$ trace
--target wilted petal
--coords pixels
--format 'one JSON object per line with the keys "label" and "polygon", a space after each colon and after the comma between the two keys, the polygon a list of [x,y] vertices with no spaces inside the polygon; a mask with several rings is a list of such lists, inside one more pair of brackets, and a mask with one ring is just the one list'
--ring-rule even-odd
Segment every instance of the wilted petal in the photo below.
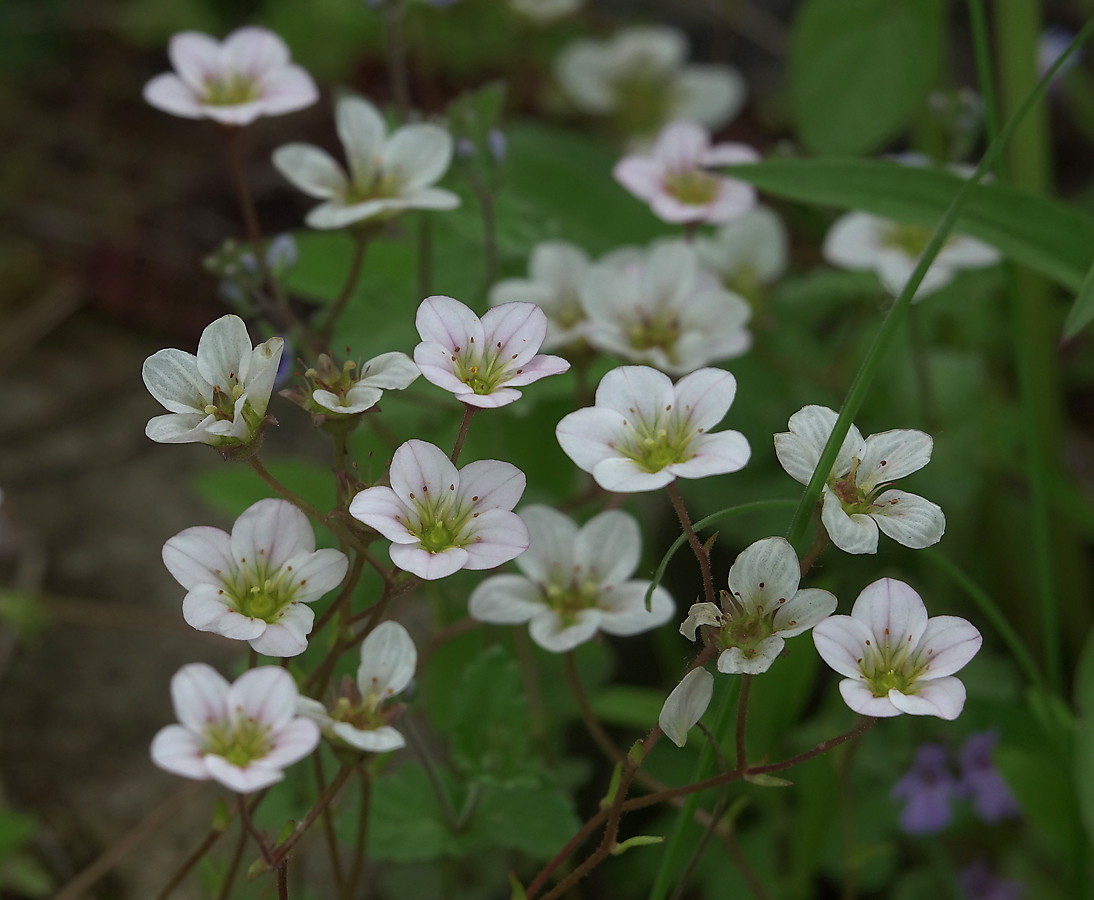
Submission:
{"label": "wilted petal", "polygon": [[721,627],[723,621],[721,609],[715,603],[705,602],[692,604],[685,620],[679,628],[680,633],[693,642],[696,638],[696,630],[701,626]]}
{"label": "wilted petal", "polygon": [[851,515],[845,512],[838,497],[826,486],[823,493],[822,522],[834,545],[848,553],[856,554],[877,553],[878,525],[869,515],[858,513]]}
{"label": "wilted petal", "polygon": [[679,747],[684,747],[688,732],[700,719],[709,705],[713,692],[713,677],[704,667],[697,667],[687,674],[669,695],[664,704],[658,720],[661,730]]}

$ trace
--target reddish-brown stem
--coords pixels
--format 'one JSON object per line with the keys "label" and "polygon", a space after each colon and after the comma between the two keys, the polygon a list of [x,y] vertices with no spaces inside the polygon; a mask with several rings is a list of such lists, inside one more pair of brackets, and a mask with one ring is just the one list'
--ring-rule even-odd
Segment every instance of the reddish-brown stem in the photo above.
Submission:
{"label": "reddish-brown stem", "polygon": [[270,868],[274,865],[273,858],[263,835],[254,826],[247,803],[247,796],[239,795],[237,805],[239,809],[242,827],[255,841],[259,849],[261,857]]}
{"label": "reddish-brown stem", "polygon": [[287,860],[280,862],[277,868],[277,880],[278,900],[289,900],[287,870]]}
{"label": "reddish-brown stem", "polygon": [[681,525],[692,547],[694,553],[699,563],[702,574],[706,602],[715,603],[715,598],[708,554],[703,547],[695,532],[675,480],[668,485],[668,492]]}
{"label": "reddish-brown stem", "polygon": [[450,457],[451,461],[455,464],[461,452],[472,420],[478,408],[468,404],[464,404],[465,410],[458,434]]}
{"label": "reddish-brown stem", "polygon": [[309,810],[303,819],[289,836],[273,853],[269,855],[268,864],[270,868],[278,867],[284,862],[295,845],[317,818],[335,798],[351,773],[354,767],[349,765],[343,765],[332,781]]}
{"label": "reddish-brown stem", "polygon": [[574,852],[578,849],[607,817],[607,811],[600,810],[584,824],[566,844],[544,867],[529,885],[526,891],[526,897],[533,898],[543,888],[551,874]]}
{"label": "reddish-brown stem", "polygon": [[358,230],[354,235],[354,249],[353,254],[344,284],[319,333],[320,344],[325,345],[329,343],[337,323],[353,295],[359,281],[368,241],[366,235]]}
{"label": "reddish-brown stem", "polygon": [[371,775],[365,766],[358,766],[358,772],[361,782],[361,797],[354,851],[349,879],[346,885],[346,899],[351,900],[356,896],[357,885],[360,880],[364,862],[371,800]]}
{"label": "reddish-brown stem", "polygon": [[[341,897],[345,889],[345,882],[343,874],[341,861],[334,829],[333,818],[329,804],[323,811],[323,822],[333,878],[337,895]],[[320,750],[318,747],[312,755],[315,776],[320,796],[326,791],[326,781],[322,763]]]}

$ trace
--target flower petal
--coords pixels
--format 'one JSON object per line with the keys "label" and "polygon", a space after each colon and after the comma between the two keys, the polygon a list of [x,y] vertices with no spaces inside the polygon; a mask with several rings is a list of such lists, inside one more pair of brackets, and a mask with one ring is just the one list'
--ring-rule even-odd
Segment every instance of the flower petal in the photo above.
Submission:
{"label": "flower petal", "polygon": [[466,305],[455,299],[444,295],[435,295],[427,298],[420,304],[416,314],[415,325],[423,342],[439,343],[452,353],[457,353],[471,343],[483,347],[485,343],[485,333],[481,320]]}
{"label": "flower petal", "polygon": [[204,759],[206,768],[210,776],[233,792],[247,794],[263,789],[284,779],[284,773],[280,769],[264,767],[256,763],[252,763],[245,768],[234,765],[223,757],[209,753]]}
{"label": "flower petal", "polygon": [[928,619],[926,608],[920,596],[906,583],[890,578],[882,578],[865,587],[856,600],[852,609],[852,617],[861,622],[871,631],[876,646],[888,643],[892,647],[916,647],[927,629]]}
{"label": "flower petal", "polygon": [[679,627],[680,634],[695,642],[697,629],[701,626],[721,627],[723,620],[722,611],[715,603],[707,602],[700,602],[692,605],[685,620]]}
{"label": "flower petal", "polygon": [[815,626],[833,614],[838,605],[837,598],[829,592],[821,589],[810,588],[799,591],[776,611],[773,623],[775,630],[786,638],[794,637]]}
{"label": "flower petal", "polygon": [[355,518],[378,531],[385,537],[397,543],[416,544],[419,539],[409,532],[407,527],[408,509],[391,488],[379,485],[361,491],[354,496],[350,503],[349,512]]}
{"label": "flower petal", "polygon": [[208,526],[195,526],[184,530],[167,541],[162,550],[162,556],[165,566],[179,584],[188,590],[202,583],[219,587],[234,572],[229,535],[220,529]]}
{"label": "flower petal", "polygon": [[452,158],[453,142],[449,132],[435,125],[422,123],[403,126],[395,131],[385,144],[381,154],[381,164],[385,173],[396,172],[402,187],[410,189],[426,187],[438,181],[448,169]]}
{"label": "flower petal", "polygon": [[878,527],[873,518],[865,514],[857,513],[850,515],[843,510],[840,500],[826,485],[823,492],[822,521],[834,545],[848,553],[857,554],[877,553]]}
{"label": "flower petal", "polygon": [[747,91],[744,80],[736,69],[725,65],[693,65],[684,66],[677,77],[676,88],[679,100],[673,114],[683,119],[691,119],[716,130],[735,118],[745,103]]}
{"label": "flower petal", "polygon": [[529,630],[530,636],[534,642],[544,649],[556,653],[564,653],[591,639],[597,631],[601,620],[600,611],[593,609],[581,610],[575,615],[573,624],[564,626],[558,614],[552,610],[546,609],[531,619]]}
{"label": "flower petal", "polygon": [[361,370],[357,387],[365,386],[387,390],[398,390],[405,389],[419,377],[420,372],[409,356],[404,353],[394,351],[379,355],[365,363]]}
{"label": "flower petal", "polygon": [[344,196],[348,186],[344,170],[326,151],[313,145],[297,142],[278,147],[273,153],[272,162],[279,172],[299,190],[308,195],[320,199],[327,199]]}
{"label": "flower petal", "polygon": [[531,505],[523,508],[519,514],[527,527],[529,538],[529,548],[516,559],[517,567],[529,578],[541,585],[568,582],[572,576],[575,563],[575,552],[574,547],[579,531],[578,526],[567,516],[551,507],[540,505]]}
{"label": "flower petal", "polygon": [[672,383],[667,375],[647,366],[622,366],[611,370],[603,377],[596,391],[596,408],[615,411],[631,422],[639,421],[652,423],[663,420],[667,408],[677,402]]}
{"label": "flower petal", "polygon": [[612,171],[613,178],[627,190],[643,201],[649,202],[663,190],[662,184],[665,173],[665,167],[663,163],[649,157],[632,155],[624,157],[615,164]]}
{"label": "flower petal", "polygon": [[618,510],[611,510],[599,514],[588,521],[578,532],[573,542],[573,564],[580,571],[574,574],[578,580],[591,579],[602,585],[610,585],[625,581],[636,571],[641,555],[641,535],[638,523],[633,516]]}
{"label": "flower petal", "polygon": [[267,29],[255,26],[245,26],[234,31],[228,35],[221,46],[221,58],[226,69],[257,80],[288,65],[290,61],[290,50],[281,37]]}
{"label": "flower petal", "polygon": [[406,507],[415,508],[415,499],[424,500],[431,488],[435,493],[457,491],[460,487],[460,475],[445,453],[434,445],[414,438],[403,444],[394,452],[389,472],[391,488]]}
{"label": "flower petal", "polygon": [[683,747],[686,743],[688,732],[699,721],[709,705],[713,692],[714,677],[704,668],[700,666],[687,673],[666,699],[658,719],[661,730],[679,747]]}
{"label": "flower petal", "polygon": [[386,621],[379,624],[365,639],[361,647],[361,662],[357,672],[357,683],[363,698],[375,696],[378,702],[384,701],[402,692],[411,683],[417,667],[417,653],[414,643],[405,627],[395,621]]}
{"label": "flower petal", "polygon": [[962,682],[954,677],[944,677],[924,684],[916,694],[902,694],[895,690],[890,691],[889,700],[899,711],[913,715],[931,715],[947,720],[956,719],[962,711],[966,698],[966,691]]}
{"label": "flower petal", "polygon": [[193,355],[173,348],[168,348],[156,352],[145,360],[142,369],[142,376],[146,387],[155,399],[171,412],[181,414],[199,412],[204,416],[204,408],[211,397],[212,387],[203,377],[198,369],[197,360]]}
{"label": "flower petal", "polygon": [[782,636],[773,634],[763,640],[747,651],[735,646],[725,649],[718,657],[717,666],[719,671],[728,674],[761,674],[767,671],[784,648],[785,642]]}
{"label": "flower petal", "polygon": [[710,148],[710,132],[696,122],[683,119],[679,119],[664,126],[652,148],[651,156],[672,170],[694,169],[699,167],[701,158]]}
{"label": "flower petal", "polygon": [[507,377],[505,383],[508,387],[523,386],[552,375],[561,374],[570,369],[570,363],[561,357],[541,354],[534,357],[527,362],[512,375]]}
{"label": "flower petal", "polygon": [[881,241],[884,230],[891,225],[889,221],[861,211],[853,211],[842,216],[835,221],[825,236],[822,248],[822,255],[827,262],[840,268],[855,270],[874,270],[882,250]]}
{"label": "flower petal", "polygon": [[320,739],[320,730],[317,723],[305,717],[296,716],[286,725],[271,735],[273,742],[271,749],[261,760],[262,766],[281,768],[286,767],[302,759],[313,751],[318,746]]}
{"label": "flower petal", "polygon": [[247,670],[229,687],[225,701],[230,716],[236,719],[252,719],[276,732],[285,727],[295,716],[296,702],[299,695],[295,682],[287,670],[277,666],[266,665]]}
{"label": "flower petal", "polygon": [[700,478],[739,471],[748,463],[751,455],[751,448],[746,438],[739,431],[727,430],[718,433],[701,435],[693,439],[689,446],[689,450],[693,455],[683,463],[674,463],[667,468],[679,478]]}
{"label": "flower petal", "polygon": [[477,510],[499,509],[510,511],[519,501],[526,487],[527,479],[523,472],[511,463],[495,460],[479,460],[468,464],[459,471],[459,495],[475,505]]}
{"label": "flower petal", "polygon": [[293,596],[294,601],[305,604],[313,602],[340,585],[348,569],[348,560],[344,553],[331,548],[325,548],[317,551],[301,553],[289,559],[285,564],[282,584],[287,586],[288,581],[295,585]]}
{"label": "flower petal", "polygon": [[406,745],[405,739],[394,727],[384,725],[374,729],[363,730],[355,728],[348,723],[338,722],[333,727],[333,731],[342,741],[359,750],[372,753],[385,753],[400,749]]}
{"label": "flower petal", "polygon": [[291,64],[275,72],[269,73],[264,79],[261,104],[263,115],[279,115],[305,108],[315,103],[319,98],[318,89],[310,74],[300,66]]}
{"label": "flower petal", "polygon": [[149,80],[143,88],[142,96],[148,104],[164,112],[184,118],[195,119],[204,118],[204,109],[192,88],[173,73],[163,73]]}
{"label": "flower petal", "polygon": [[257,567],[272,572],[279,570],[285,563],[298,554],[315,552],[314,532],[306,514],[289,502],[281,499],[269,498],[258,501],[242,513],[233,525],[231,539],[231,551],[236,562],[253,570]]}
{"label": "flower petal", "polygon": [[719,423],[726,415],[735,398],[736,380],[730,372],[714,368],[701,368],[680,379],[674,387],[674,411],[690,430],[708,431]]}
{"label": "flower petal", "polygon": [[417,544],[392,544],[388,551],[392,562],[400,568],[427,580],[435,580],[446,577],[467,566],[469,559],[467,551],[461,548],[452,548],[439,553],[431,553]]}
{"label": "flower petal", "polygon": [[188,592],[183,602],[182,611],[183,617],[187,624],[200,631],[216,633],[233,640],[251,640],[261,635],[268,625],[264,621],[244,616],[230,606],[224,591],[208,584],[198,584]]}
{"label": "flower petal", "polygon": [[851,679],[845,679],[838,684],[840,692],[844,700],[850,709],[863,715],[881,718],[894,717],[902,712],[891,701],[889,697],[876,697],[865,683]]}
{"label": "flower petal", "polygon": [[163,728],[154,736],[150,748],[151,761],[158,767],[179,776],[199,780],[205,780],[210,778],[205,765],[201,741],[192,731],[179,725],[170,725]]}
{"label": "flower petal", "polygon": [[665,486],[675,480],[677,467],[671,465],[651,473],[629,458],[615,457],[597,463],[592,472],[594,480],[605,490],[623,493],[652,491]]}
{"label": "flower petal", "polygon": [[915,549],[921,549],[939,542],[945,530],[945,516],[939,506],[917,495],[898,490],[888,490],[874,501],[875,509],[870,512],[881,531],[902,545]]}
{"label": "flower petal", "polygon": [[[782,467],[796,480],[803,484],[808,484],[838,417],[836,412],[826,407],[809,404],[789,418],[789,432],[774,435],[776,454]],[[864,442],[858,429],[852,424],[841,446],[831,473],[840,478],[850,470],[853,456],[861,456]]]}
{"label": "flower petal", "polygon": [[768,537],[755,542],[738,555],[729,572],[728,581],[730,590],[749,613],[758,612],[769,614],[791,600],[797,592],[800,579],[800,569],[797,555],[792,546],[783,537]]}
{"label": "flower petal", "polygon": [[280,611],[278,619],[268,624],[263,633],[249,641],[251,647],[257,652],[267,656],[287,658],[299,655],[307,649],[307,635],[311,632],[314,622],[314,613],[310,607],[302,603],[292,602]]}
{"label": "flower petal", "polygon": [[383,117],[373,104],[363,98],[355,96],[345,96],[336,103],[335,112],[337,131],[344,150],[353,182],[361,186],[370,186],[376,173],[376,165],[384,144],[387,130]]}
{"label": "flower petal", "polygon": [[597,407],[587,407],[569,414],[561,419],[555,429],[556,438],[563,450],[580,469],[591,473],[596,466],[605,460],[619,457],[619,453],[612,445],[625,436],[624,416],[616,410]]}
{"label": "flower petal", "polygon": [[518,624],[526,622],[545,608],[540,589],[533,581],[519,575],[501,574],[486,579],[475,588],[469,600],[469,613],[475,620],[496,624]]}
{"label": "flower petal", "polygon": [[645,605],[645,595],[650,582],[636,580],[602,587],[598,603],[601,614],[600,631],[620,637],[635,635],[658,627],[671,619],[676,613],[675,604],[667,590],[660,586],[655,588],[651,597],[651,609],[647,612]]}
{"label": "flower petal", "polygon": [[866,439],[861,457],[861,463],[856,473],[855,481],[863,490],[870,491],[880,483],[892,481],[906,476],[924,467],[930,461],[934,440],[926,433],[914,430],[893,430],[872,435]]}
{"label": "flower petal", "polygon": [[196,362],[199,373],[210,385],[217,386],[230,395],[234,382],[245,382],[252,349],[252,344],[243,320],[235,315],[226,315],[216,320],[205,328],[199,340]]}
{"label": "flower petal", "polygon": [[464,547],[468,558],[463,567],[473,570],[491,569],[515,558],[527,550],[529,543],[528,531],[522,519],[515,513],[500,509],[487,509],[479,515],[472,526],[475,540]]}
{"label": "flower petal", "polygon": [[227,712],[226,700],[229,688],[229,682],[212,667],[203,663],[193,663],[181,667],[172,678],[170,687],[173,706],[178,721],[192,732],[203,734],[210,723],[219,722],[226,718]]}
{"label": "flower petal", "polygon": [[826,664],[838,673],[854,680],[864,680],[860,665],[867,651],[867,641],[874,642],[876,638],[865,622],[852,616],[840,615],[831,615],[812,628],[812,635],[817,651]]}
{"label": "flower petal", "polygon": [[952,675],[966,665],[979,650],[983,642],[982,635],[972,624],[963,618],[951,616],[937,616],[929,619],[915,649],[914,664],[925,666],[925,671],[918,678],[924,682]]}
{"label": "flower petal", "polygon": [[481,319],[485,335],[484,339],[490,354],[496,354],[506,367],[518,370],[537,353],[547,332],[547,319],[545,314],[537,305],[530,303],[510,303],[490,308]]}
{"label": "flower petal", "polygon": [[221,77],[221,45],[209,35],[193,31],[176,33],[169,39],[167,53],[172,67],[187,87],[199,94],[205,90],[208,80]]}

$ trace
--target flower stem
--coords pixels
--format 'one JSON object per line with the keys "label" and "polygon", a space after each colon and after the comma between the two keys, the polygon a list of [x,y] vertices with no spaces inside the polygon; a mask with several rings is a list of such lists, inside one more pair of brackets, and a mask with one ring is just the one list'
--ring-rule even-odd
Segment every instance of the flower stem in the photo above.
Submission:
{"label": "flower stem", "polygon": [[711,603],[715,603],[715,598],[708,554],[702,545],[697,536],[690,520],[676,481],[674,479],[667,488],[675,510],[684,532],[698,561],[701,570],[706,601]]}
{"label": "flower stem", "polygon": [[337,795],[353,770],[353,765],[343,765],[334,778],[286,840],[281,844],[271,856],[269,863],[271,868],[279,866],[286,860],[290,852],[297,842]]}
{"label": "flower stem", "polygon": [[821,519],[819,506],[815,515],[815,530],[814,539],[806,554],[800,559],[800,573],[802,577],[810,570],[830,541],[830,537]]}
{"label": "flower stem", "polygon": [[359,282],[368,243],[368,239],[363,231],[359,230],[354,233],[354,249],[346,279],[338,296],[331,308],[324,324],[319,333],[319,340],[322,345],[327,345],[331,340],[336,325],[352,297]]}
{"label": "flower stem", "polygon": [[472,419],[478,410],[478,408],[468,404],[464,404],[464,415],[460,427],[450,458],[453,464],[455,464],[462,450]]}
{"label": "flower stem", "polygon": [[364,863],[371,803],[371,776],[366,766],[358,765],[358,773],[361,783],[361,797],[355,842],[349,878],[345,886],[345,900],[352,900],[357,894],[357,886],[360,880]]}
{"label": "flower stem", "polygon": [[404,6],[403,0],[384,0],[383,5],[384,39],[387,56],[387,66],[390,85],[400,120],[404,122],[408,119],[411,108],[409,76],[403,30]]}
{"label": "flower stem", "polygon": [[[339,897],[343,897],[345,890],[345,883],[337,841],[334,830],[333,818],[331,810],[328,805],[323,811],[323,822],[328,851],[336,893]],[[321,796],[326,789],[326,782],[319,747],[312,754],[314,772],[318,790]]]}
{"label": "flower stem", "polygon": [[218,900],[229,900],[232,888],[246,845],[249,836],[247,831],[241,824],[240,834],[227,871],[218,896]]}
{"label": "flower stem", "polygon": [[749,698],[752,679],[752,674],[741,674],[740,687],[735,734],[736,764],[736,770],[743,773],[747,768],[746,730]]}
{"label": "flower stem", "polygon": [[287,872],[287,860],[283,860],[277,867],[277,880],[278,900],[289,900]]}
{"label": "flower stem", "polygon": [[912,300],[925,275],[953,228],[959,213],[1018,126],[1041,97],[1060,66],[1094,33],[1094,19],[1091,19],[1065,51],[1023,100],[1005,126],[989,146],[972,176],[963,182],[936,228],[916,266],[881,327],[856,376],[808,485],[801,498],[787,534],[788,541],[796,545],[802,538],[809,514],[819,500],[823,484],[834,463],[840,447],[872,384],[874,377],[906,315]]}

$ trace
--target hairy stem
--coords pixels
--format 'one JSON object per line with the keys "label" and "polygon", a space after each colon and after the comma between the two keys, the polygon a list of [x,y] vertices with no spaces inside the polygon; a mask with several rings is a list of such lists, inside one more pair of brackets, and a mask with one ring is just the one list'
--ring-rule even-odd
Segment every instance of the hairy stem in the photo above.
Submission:
{"label": "hairy stem", "polygon": [[701,570],[706,602],[715,603],[715,598],[709,558],[693,527],[685,506],[676,481],[675,480],[668,485],[668,492],[677,515],[684,532],[693,549]]}
{"label": "hairy stem", "polygon": [[471,421],[479,408],[468,404],[464,404],[464,415],[450,457],[451,461],[455,464],[461,452],[470,427]]}

